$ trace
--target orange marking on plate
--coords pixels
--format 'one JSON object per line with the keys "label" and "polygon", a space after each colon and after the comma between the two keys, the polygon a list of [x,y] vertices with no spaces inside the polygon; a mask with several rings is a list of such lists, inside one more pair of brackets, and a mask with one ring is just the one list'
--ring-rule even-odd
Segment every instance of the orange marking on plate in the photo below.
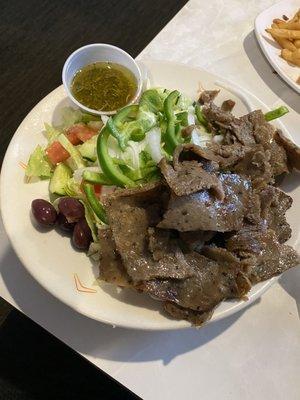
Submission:
{"label": "orange marking on plate", "polygon": [[22,167],[20,168],[26,169],[27,167],[27,165],[21,161],[20,160],[19,165]]}
{"label": "orange marking on plate", "polygon": [[80,280],[77,274],[75,272],[74,277],[76,288],[79,292],[92,293],[97,293],[97,290],[92,288],[89,288],[83,285]]}

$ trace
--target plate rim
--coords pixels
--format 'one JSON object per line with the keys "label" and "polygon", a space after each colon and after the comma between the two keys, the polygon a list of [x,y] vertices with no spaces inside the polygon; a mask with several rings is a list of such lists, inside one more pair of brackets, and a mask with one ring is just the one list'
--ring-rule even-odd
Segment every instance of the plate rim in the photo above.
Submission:
{"label": "plate rim", "polygon": [[[4,200],[4,184],[6,172],[9,166],[8,161],[14,145],[17,141],[18,132],[22,130],[26,122],[41,104],[63,89],[62,84],[50,92],[33,107],[25,117],[16,130],[9,144],[4,157],[0,177],[0,209],[5,230],[11,245],[26,271],[48,292],[61,302],[80,314],[105,324],[112,326],[116,326],[129,329],[134,329],[148,331],[156,331],[175,330],[191,328],[191,324],[189,322],[182,320],[169,319],[170,322],[162,327],[153,326],[138,326],[134,323],[121,323],[89,313],[81,308],[80,305],[72,303],[58,295],[53,288],[46,285],[42,279],[35,273],[35,269],[30,268],[30,263],[27,263],[21,251],[14,241],[12,236],[12,232],[10,228],[9,222],[6,218]],[[241,310],[246,308],[265,293],[277,280],[276,276],[262,283],[260,289],[253,293],[248,301],[240,300],[235,301],[233,306],[229,309],[213,315],[212,319],[207,322],[210,323],[220,320],[236,313]],[[204,72],[214,76],[216,81],[220,81],[239,90],[243,94],[249,95],[263,105],[266,109],[270,108],[252,93],[227,79],[224,78],[201,67],[195,66],[190,66],[183,63],[163,60],[144,58],[138,60],[148,65],[152,63],[157,64],[164,63],[170,65],[183,67],[196,70],[200,72]],[[282,123],[278,121],[281,127],[287,132]]]}

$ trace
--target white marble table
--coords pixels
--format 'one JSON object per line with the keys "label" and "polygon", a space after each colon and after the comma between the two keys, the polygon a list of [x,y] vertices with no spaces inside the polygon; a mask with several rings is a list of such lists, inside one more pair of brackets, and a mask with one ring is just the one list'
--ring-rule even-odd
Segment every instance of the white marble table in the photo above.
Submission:
{"label": "white marble table", "polygon": [[[87,359],[144,399],[179,399],[226,400],[281,399],[296,400],[300,399],[300,333],[299,314],[300,294],[300,270],[295,269],[285,274],[262,298],[242,312],[198,330],[163,332],[140,332],[108,327],[78,314],[54,298],[38,285],[25,270],[16,257],[0,224],[0,295],[5,299]],[[259,49],[253,34],[253,20],[260,11],[272,4],[273,0],[209,0],[191,0],[147,47],[140,56],[178,61],[206,68],[249,89],[271,107],[284,103],[288,105],[291,111],[285,118],[285,123],[296,142],[300,143],[299,129],[300,125],[300,99],[270,68]]]}

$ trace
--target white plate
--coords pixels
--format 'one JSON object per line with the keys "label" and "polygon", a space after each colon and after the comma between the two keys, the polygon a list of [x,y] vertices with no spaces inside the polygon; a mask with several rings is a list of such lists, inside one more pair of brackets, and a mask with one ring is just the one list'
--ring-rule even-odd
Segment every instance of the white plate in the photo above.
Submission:
{"label": "white plate", "polygon": [[280,18],[284,15],[290,18],[293,16],[300,7],[299,0],[284,0],[268,8],[258,15],[255,21],[255,32],[259,43],[267,59],[279,75],[295,90],[300,94],[300,84],[295,83],[300,76],[300,67],[288,63],[280,57],[281,48],[265,30],[266,28],[270,28],[274,18]]}
{"label": "white plate", "polygon": [[[44,98],[27,116],[17,130],[8,148],[3,164],[1,176],[1,203],[3,220],[8,235],[15,250],[25,267],[40,284],[56,297],[80,313],[92,318],[109,324],[132,328],[156,330],[184,328],[190,326],[187,322],[170,319],[160,312],[160,303],[149,298],[145,295],[134,293],[129,290],[120,291],[109,284],[103,284],[99,287],[95,281],[97,274],[97,268],[93,268],[85,254],[74,251],[70,243],[70,239],[62,236],[53,230],[43,234],[34,228],[30,219],[30,209],[31,201],[36,198],[47,198],[47,182],[41,182],[26,184],[24,180],[24,171],[19,165],[20,161],[26,163],[30,154],[37,144],[45,142],[41,133],[44,122],[58,122],[59,111],[61,107],[69,104],[62,85]],[[232,93],[223,88],[218,100],[220,102],[229,97],[237,102],[235,113],[241,115],[256,107],[267,111],[267,107],[254,96],[241,90],[237,87],[203,70],[178,64],[163,62],[144,61],[153,84],[170,88],[175,88],[196,99],[199,86],[213,89],[217,80],[225,87],[232,87]],[[249,301],[227,301],[221,304],[214,313],[213,320],[225,317],[247,306],[263,293],[271,285],[272,280],[255,286],[250,292]],[[85,286],[94,288],[96,293],[79,292],[75,287],[74,275],[76,273]],[[292,213],[293,237],[290,244],[295,244],[300,225],[295,208]],[[300,200],[300,192],[294,188],[293,198]]]}

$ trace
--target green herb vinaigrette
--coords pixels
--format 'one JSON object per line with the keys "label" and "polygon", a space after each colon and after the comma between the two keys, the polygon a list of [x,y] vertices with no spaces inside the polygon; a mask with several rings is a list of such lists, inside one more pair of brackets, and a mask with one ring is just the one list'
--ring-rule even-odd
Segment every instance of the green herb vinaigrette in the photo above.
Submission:
{"label": "green herb vinaigrette", "polygon": [[123,107],[133,99],[137,90],[137,82],[133,73],[128,69],[120,64],[107,62],[95,62],[97,63],[90,64],[77,71],[73,79],[71,87],[72,93],[79,102],[89,108],[100,111],[113,111]]}

